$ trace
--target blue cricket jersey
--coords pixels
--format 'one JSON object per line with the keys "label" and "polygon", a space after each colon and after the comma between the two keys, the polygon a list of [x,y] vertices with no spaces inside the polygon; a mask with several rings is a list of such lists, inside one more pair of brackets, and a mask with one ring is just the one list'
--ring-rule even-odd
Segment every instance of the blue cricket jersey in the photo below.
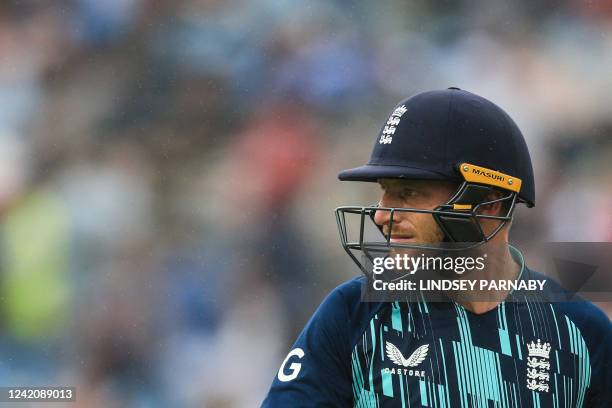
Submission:
{"label": "blue cricket jersey", "polygon": [[[485,314],[474,314],[456,303],[424,302],[360,303],[361,286],[364,276],[347,282],[333,290],[319,307],[286,357],[263,403],[263,407],[539,407],[567,408],[572,407],[612,407],[612,326],[607,316],[590,302],[554,302],[546,300],[546,291],[538,293],[539,299],[520,291],[513,292],[514,302],[506,301]],[[523,266],[519,279],[548,279]],[[546,287],[557,284],[547,280]]]}

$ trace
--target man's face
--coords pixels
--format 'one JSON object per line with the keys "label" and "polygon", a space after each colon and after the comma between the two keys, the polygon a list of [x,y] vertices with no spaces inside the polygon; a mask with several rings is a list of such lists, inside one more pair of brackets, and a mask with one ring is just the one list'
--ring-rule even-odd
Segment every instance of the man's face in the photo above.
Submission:
{"label": "man's face", "polygon": [[[422,180],[412,180],[382,179],[379,182],[384,193],[378,205],[382,207],[411,208],[432,210],[441,204],[447,202],[455,192],[457,188],[456,183],[442,181]],[[434,244],[442,242],[444,235],[431,214],[422,214],[410,212],[394,212],[390,243]],[[389,233],[390,211],[377,211],[374,218],[375,222],[382,227],[386,237]]]}

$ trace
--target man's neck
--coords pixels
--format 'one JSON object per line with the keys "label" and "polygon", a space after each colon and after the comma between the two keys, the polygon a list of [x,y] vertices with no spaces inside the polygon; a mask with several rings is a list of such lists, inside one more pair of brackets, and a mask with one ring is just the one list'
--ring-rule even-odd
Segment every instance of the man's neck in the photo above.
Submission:
{"label": "man's neck", "polygon": [[[516,280],[520,274],[522,265],[519,265],[514,259],[507,244],[503,246],[497,245],[493,251],[486,251],[488,260],[485,268],[477,278],[488,281],[506,281]],[[483,314],[495,308],[507,298],[511,290],[498,290],[492,291],[482,290],[474,290],[463,296],[456,294],[453,296],[453,300],[468,310],[475,314]]]}

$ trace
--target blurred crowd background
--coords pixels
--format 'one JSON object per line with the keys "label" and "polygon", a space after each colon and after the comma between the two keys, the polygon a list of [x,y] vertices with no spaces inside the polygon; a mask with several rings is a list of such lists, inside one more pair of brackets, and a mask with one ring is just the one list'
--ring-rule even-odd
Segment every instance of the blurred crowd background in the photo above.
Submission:
{"label": "blurred crowd background", "polygon": [[337,182],[337,171],[365,163],[381,124],[397,101],[419,91],[457,86],[484,96],[502,106],[519,123],[531,150],[537,178],[537,207],[519,210],[512,232],[514,242],[525,249],[534,241],[611,241],[612,230],[612,2],[568,0],[476,1],[257,0],[25,0],[0,2],[0,385],[75,385],[79,407],[253,407],[259,404],[289,347],[317,305],[334,286],[359,272],[340,247],[333,211],[337,205],[376,203],[377,186]]}

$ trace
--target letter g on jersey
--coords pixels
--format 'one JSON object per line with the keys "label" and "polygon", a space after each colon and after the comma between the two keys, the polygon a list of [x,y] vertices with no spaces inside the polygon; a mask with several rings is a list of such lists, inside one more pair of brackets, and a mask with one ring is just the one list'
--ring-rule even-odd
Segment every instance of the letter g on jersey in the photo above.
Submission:
{"label": "letter g on jersey", "polygon": [[282,382],[287,382],[295,379],[298,375],[301,369],[302,364],[298,363],[293,363],[289,366],[290,374],[285,374],[284,371],[286,365],[288,361],[292,356],[296,356],[300,359],[304,357],[305,353],[301,348],[295,348],[289,352],[282,364],[279,370],[278,375],[278,379]]}

